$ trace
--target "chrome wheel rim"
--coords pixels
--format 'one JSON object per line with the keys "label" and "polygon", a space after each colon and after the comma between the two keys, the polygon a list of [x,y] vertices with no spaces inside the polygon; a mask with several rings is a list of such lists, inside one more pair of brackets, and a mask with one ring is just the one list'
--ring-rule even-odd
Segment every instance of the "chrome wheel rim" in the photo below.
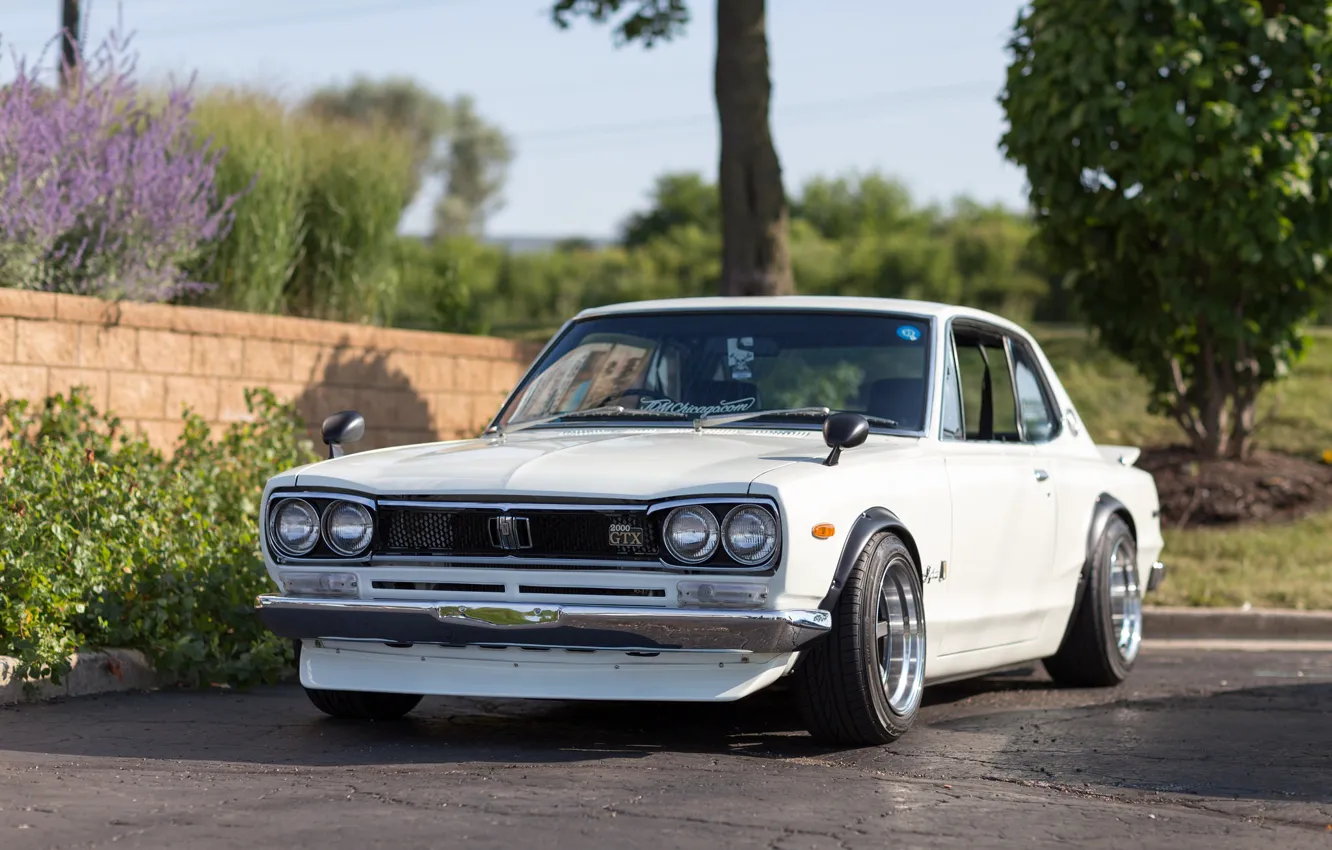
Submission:
{"label": "chrome wheel rim", "polygon": [[923,672],[925,656],[925,632],[922,601],[917,587],[909,578],[909,571],[915,569],[901,556],[894,558],[885,568],[877,597],[877,612],[875,626],[875,643],[878,669],[890,709],[899,716],[907,715],[919,705],[923,689]]}
{"label": "chrome wheel rim", "polygon": [[1116,542],[1111,554],[1109,574],[1112,629],[1120,657],[1127,662],[1133,661],[1139,649],[1142,632],[1142,597],[1134,557],[1126,541],[1121,539]]}

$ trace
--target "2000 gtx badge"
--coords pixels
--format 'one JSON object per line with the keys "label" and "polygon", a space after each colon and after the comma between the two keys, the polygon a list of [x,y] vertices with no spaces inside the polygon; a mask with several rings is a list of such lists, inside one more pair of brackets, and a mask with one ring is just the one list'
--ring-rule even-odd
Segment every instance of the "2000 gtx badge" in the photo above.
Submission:
{"label": "2000 gtx badge", "polygon": [[1094,445],[1038,344],[1020,328],[987,312],[898,300],[787,297],[644,302],[585,311],[560,330],[479,439],[342,454],[366,427],[355,411],[336,413],[323,424],[331,459],[273,477],[263,493],[261,540],[266,566],[280,591],[258,599],[258,612],[272,631],[300,642],[300,678],[315,706],[332,715],[363,718],[400,717],[427,695],[629,700],[736,700],[789,676],[800,713],[816,739],[847,744],[890,743],[910,728],[926,685],[1040,659],[1060,684],[1113,685],[1129,675],[1142,637],[1142,595],[1163,578],[1157,494],[1151,476],[1134,467],[1136,448]]}

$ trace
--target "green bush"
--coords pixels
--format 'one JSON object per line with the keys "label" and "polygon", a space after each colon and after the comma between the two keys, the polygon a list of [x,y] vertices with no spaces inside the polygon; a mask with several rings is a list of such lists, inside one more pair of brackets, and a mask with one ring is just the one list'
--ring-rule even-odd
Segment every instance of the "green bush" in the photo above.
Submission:
{"label": "green bush", "polygon": [[220,681],[241,686],[274,680],[291,662],[291,644],[268,633],[252,613],[254,596],[270,587],[256,544],[259,500],[265,479],[278,471],[316,459],[294,410],[263,390],[246,393],[254,422],[233,424],[215,441],[202,419],[189,413],[174,456],[166,457],[136,435],[122,433],[118,419],[97,412],[77,389],[67,397],[56,395],[34,410],[25,401],[9,400],[0,408],[10,436],[0,452],[0,651],[20,660],[20,675],[59,677],[68,670],[69,653],[84,647],[115,646],[141,649],[167,679],[194,687]]}

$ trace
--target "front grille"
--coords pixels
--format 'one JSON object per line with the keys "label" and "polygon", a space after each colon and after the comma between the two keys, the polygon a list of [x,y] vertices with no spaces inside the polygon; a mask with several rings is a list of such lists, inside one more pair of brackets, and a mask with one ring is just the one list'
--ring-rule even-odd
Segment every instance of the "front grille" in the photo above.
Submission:
{"label": "front grille", "polygon": [[427,552],[451,552],[455,544],[453,515],[442,511],[418,510],[383,510],[380,515],[380,520],[383,551],[398,551],[419,550]]}
{"label": "front grille", "polygon": [[[654,560],[659,556],[658,534],[654,524],[641,514],[586,510],[516,510],[510,513],[482,507],[447,508],[381,506],[378,511],[379,527],[374,554],[418,556],[514,556],[520,558],[570,558]],[[506,530],[498,525],[503,517],[513,521]]]}

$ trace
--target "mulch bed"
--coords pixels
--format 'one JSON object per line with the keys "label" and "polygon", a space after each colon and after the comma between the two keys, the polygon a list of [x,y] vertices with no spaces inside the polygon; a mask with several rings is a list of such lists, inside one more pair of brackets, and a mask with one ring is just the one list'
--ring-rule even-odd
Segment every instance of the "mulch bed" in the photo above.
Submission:
{"label": "mulch bed", "polygon": [[1289,521],[1332,506],[1332,466],[1295,456],[1259,451],[1243,462],[1229,460],[1201,461],[1186,447],[1156,447],[1145,449],[1135,465],[1152,473],[1155,478],[1161,503],[1161,524],[1169,528],[1228,525],[1255,522]]}

